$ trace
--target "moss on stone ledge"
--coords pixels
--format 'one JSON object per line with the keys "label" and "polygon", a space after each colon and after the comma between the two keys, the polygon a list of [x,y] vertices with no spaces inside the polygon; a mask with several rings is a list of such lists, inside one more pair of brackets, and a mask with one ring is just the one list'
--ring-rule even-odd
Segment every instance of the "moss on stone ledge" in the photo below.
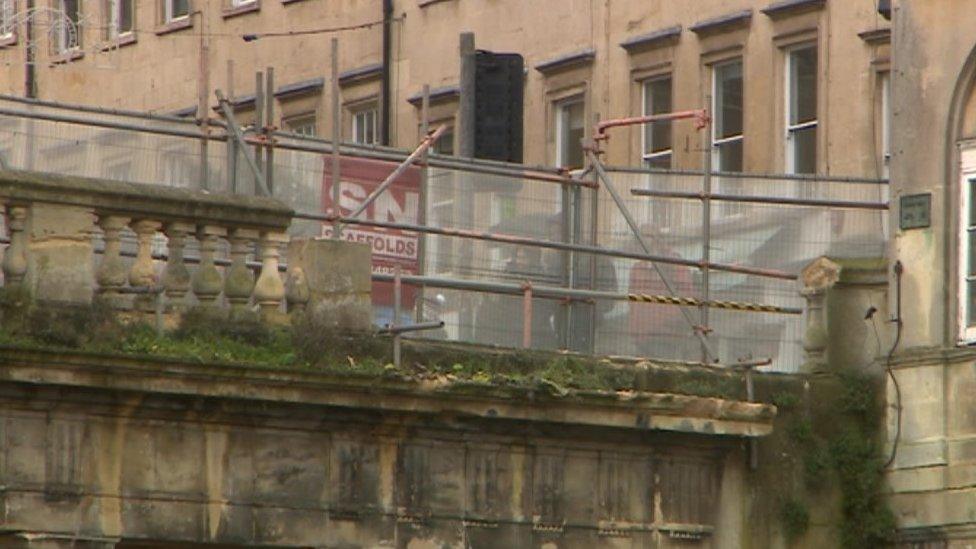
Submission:
{"label": "moss on stone ledge", "polygon": [[102,302],[86,307],[33,303],[21,292],[7,289],[0,290],[0,345],[34,349],[67,350],[105,354],[167,358],[194,363],[316,371],[336,375],[383,378],[455,387],[464,391],[493,386],[535,389],[558,395],[584,391],[647,391],[744,400],[746,387],[741,373],[713,367],[603,359],[564,353],[504,349],[474,345],[411,339],[404,339],[401,366],[393,366],[391,338],[370,333],[349,333],[336,330],[330,323],[307,317],[294,318],[291,327],[269,327],[251,313],[230,316],[226,311],[200,308],[184,312],[175,328],[160,333],[146,321],[152,315],[127,314],[117,315]]}

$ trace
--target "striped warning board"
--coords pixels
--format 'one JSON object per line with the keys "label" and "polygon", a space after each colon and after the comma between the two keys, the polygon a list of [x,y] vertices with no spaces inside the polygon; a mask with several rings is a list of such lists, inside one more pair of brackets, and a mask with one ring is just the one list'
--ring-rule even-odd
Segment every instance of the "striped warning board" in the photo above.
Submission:
{"label": "striped warning board", "polygon": [[694,298],[677,296],[640,294],[628,294],[628,301],[683,306],[706,306],[711,308],[752,312],[798,315],[802,314],[802,309],[761,304],[729,301],[720,301],[712,300],[704,301]]}

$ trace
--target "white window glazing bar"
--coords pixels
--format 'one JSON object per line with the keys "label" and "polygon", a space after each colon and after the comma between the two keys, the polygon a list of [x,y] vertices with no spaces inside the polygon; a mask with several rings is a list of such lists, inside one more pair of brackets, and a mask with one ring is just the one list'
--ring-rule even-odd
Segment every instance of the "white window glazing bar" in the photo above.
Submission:
{"label": "white window glazing bar", "polygon": [[[962,175],[959,187],[960,213],[960,220],[958,238],[958,268],[959,278],[957,318],[958,328],[958,339],[960,344],[968,345],[976,343],[976,323],[969,323],[973,312],[971,308],[974,298],[973,291],[970,287],[970,283],[976,282],[976,273],[971,273],[970,259],[974,253],[976,226],[972,224],[972,198],[974,193],[973,189],[976,184],[976,176],[970,172]],[[962,155],[967,155],[965,150]]]}

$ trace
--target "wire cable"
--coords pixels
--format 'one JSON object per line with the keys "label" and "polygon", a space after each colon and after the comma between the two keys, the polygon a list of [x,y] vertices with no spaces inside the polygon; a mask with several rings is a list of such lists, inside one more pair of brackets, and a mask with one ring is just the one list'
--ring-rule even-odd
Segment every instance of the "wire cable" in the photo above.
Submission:
{"label": "wire cable", "polygon": [[904,269],[901,261],[896,261],[894,268],[894,272],[896,276],[896,313],[893,321],[896,325],[896,336],[892,346],[887,355],[886,360],[886,372],[892,381],[895,392],[896,429],[890,454],[882,469],[886,469],[891,466],[895,459],[900,438],[901,432],[902,417],[901,396],[900,386],[893,372],[891,363],[893,355],[899,344],[902,335],[903,321],[901,315],[901,280]]}
{"label": "wire cable", "polygon": [[[285,37],[335,33],[345,31],[369,28],[386,23],[387,19],[381,19],[364,23],[352,25],[314,29],[270,32],[254,33],[247,33],[240,36],[246,42],[251,42],[261,38],[272,37]],[[401,21],[403,17],[399,18],[395,17],[388,21],[395,22]]]}

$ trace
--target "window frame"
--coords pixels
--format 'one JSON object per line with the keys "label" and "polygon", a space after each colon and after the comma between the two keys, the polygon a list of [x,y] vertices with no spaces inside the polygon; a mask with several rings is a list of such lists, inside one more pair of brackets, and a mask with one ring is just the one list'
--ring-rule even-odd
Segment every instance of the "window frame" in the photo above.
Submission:
{"label": "window frame", "polygon": [[[431,148],[432,153],[445,156],[456,156],[455,137],[455,133],[453,124],[448,124],[444,132]],[[448,145],[450,148],[450,152],[444,152],[443,148]]]}
{"label": "window frame", "polygon": [[[641,162],[643,167],[650,168],[649,163],[657,159],[668,158],[668,169],[673,168],[673,133],[669,132],[670,141],[666,149],[648,152],[648,134],[652,133],[651,146],[654,147],[652,129],[654,123],[647,123],[642,125],[641,140]],[[668,73],[647,78],[640,81],[641,89],[641,109],[644,116],[652,115],[655,109],[652,104],[651,113],[647,111],[649,87],[655,83],[667,81],[670,92],[669,96],[670,104],[668,111],[673,111],[674,87],[672,74]],[[672,124],[669,122],[657,122],[661,123]]]}
{"label": "window frame", "polygon": [[[318,122],[318,118],[315,112],[305,112],[285,117],[282,120],[282,124],[287,130],[290,133],[307,137],[315,137],[317,134]],[[294,127],[301,126],[308,126],[309,120],[311,123],[312,133],[296,132]]]}
{"label": "window frame", "polygon": [[0,40],[6,44],[12,41],[16,36],[16,24],[12,21],[17,11],[17,4],[16,0],[0,0]]}
{"label": "window frame", "polygon": [[82,0],[74,0],[76,8],[74,18],[69,15],[65,5],[68,0],[57,0],[55,3],[57,10],[73,23],[75,29],[74,40],[72,44],[66,45],[70,38],[69,33],[69,25],[60,25],[57,30],[56,37],[57,42],[54,48],[56,55],[63,56],[77,52],[81,49],[82,35],[81,19],[82,9]]}
{"label": "window frame", "polygon": [[[374,105],[370,105],[355,110],[351,112],[351,128],[350,135],[353,143],[365,145],[374,145],[378,144],[378,108]],[[360,138],[359,118],[370,114],[372,118],[372,141],[363,141]]]}
{"label": "window frame", "polygon": [[819,56],[819,49],[817,42],[807,42],[795,45],[784,50],[784,129],[784,143],[785,151],[784,166],[786,174],[797,174],[796,159],[797,159],[796,150],[797,142],[795,137],[799,132],[813,128],[815,133],[814,148],[814,175],[818,171],[817,167],[819,147],[819,104],[814,105],[815,118],[809,121],[793,123],[794,93],[798,87],[794,85],[795,53],[804,50],[813,50],[817,65],[815,69],[815,103],[819,102],[820,93]]}
{"label": "window frame", "polygon": [[[710,64],[711,80],[711,108],[713,123],[709,125],[713,171],[728,171],[721,164],[721,146],[737,142],[742,144],[743,152],[743,165],[744,163],[745,98],[745,81],[744,60],[741,56]],[[742,82],[742,99],[741,103],[742,119],[742,127],[740,133],[727,137],[719,138],[717,134],[718,125],[714,123],[719,115],[718,102],[718,71],[722,68],[737,64],[741,66],[740,70]]]}
{"label": "window frame", "polygon": [[174,16],[174,5],[177,0],[163,0],[163,23],[167,25],[182,22],[188,20],[193,10],[192,9],[191,0],[186,0],[187,4],[187,13],[178,16]]}
{"label": "window frame", "polygon": [[579,104],[583,111],[583,124],[582,126],[585,137],[586,127],[585,119],[586,117],[586,98],[584,94],[579,94],[554,101],[553,103],[555,119],[555,139],[556,155],[555,153],[556,166],[573,170],[582,169],[585,164],[585,158],[582,158],[582,165],[578,167],[570,167],[565,165],[563,136],[566,123],[563,114],[566,109],[572,105]]}
{"label": "window frame", "polygon": [[[958,338],[958,344],[967,346],[976,343],[976,324],[970,326],[967,320],[969,316],[969,301],[968,282],[972,281],[976,282],[976,275],[970,276],[968,272],[969,268],[970,249],[976,244],[976,225],[969,225],[971,212],[974,206],[970,200],[970,185],[976,185],[976,169],[972,168],[962,170],[959,181],[960,217],[958,227],[958,247],[957,254],[958,264],[957,273],[959,284],[957,292],[958,305],[957,310]],[[970,149],[969,151],[963,150],[961,156],[965,157],[967,152],[971,154],[976,154],[976,150]]]}
{"label": "window frame", "polygon": [[[114,41],[122,40],[134,36],[136,15],[136,5],[135,0],[105,0],[105,13],[106,19],[105,23],[106,33],[106,39]],[[121,30],[120,25],[122,18],[122,6],[127,2],[130,7],[130,28],[124,31]]]}

